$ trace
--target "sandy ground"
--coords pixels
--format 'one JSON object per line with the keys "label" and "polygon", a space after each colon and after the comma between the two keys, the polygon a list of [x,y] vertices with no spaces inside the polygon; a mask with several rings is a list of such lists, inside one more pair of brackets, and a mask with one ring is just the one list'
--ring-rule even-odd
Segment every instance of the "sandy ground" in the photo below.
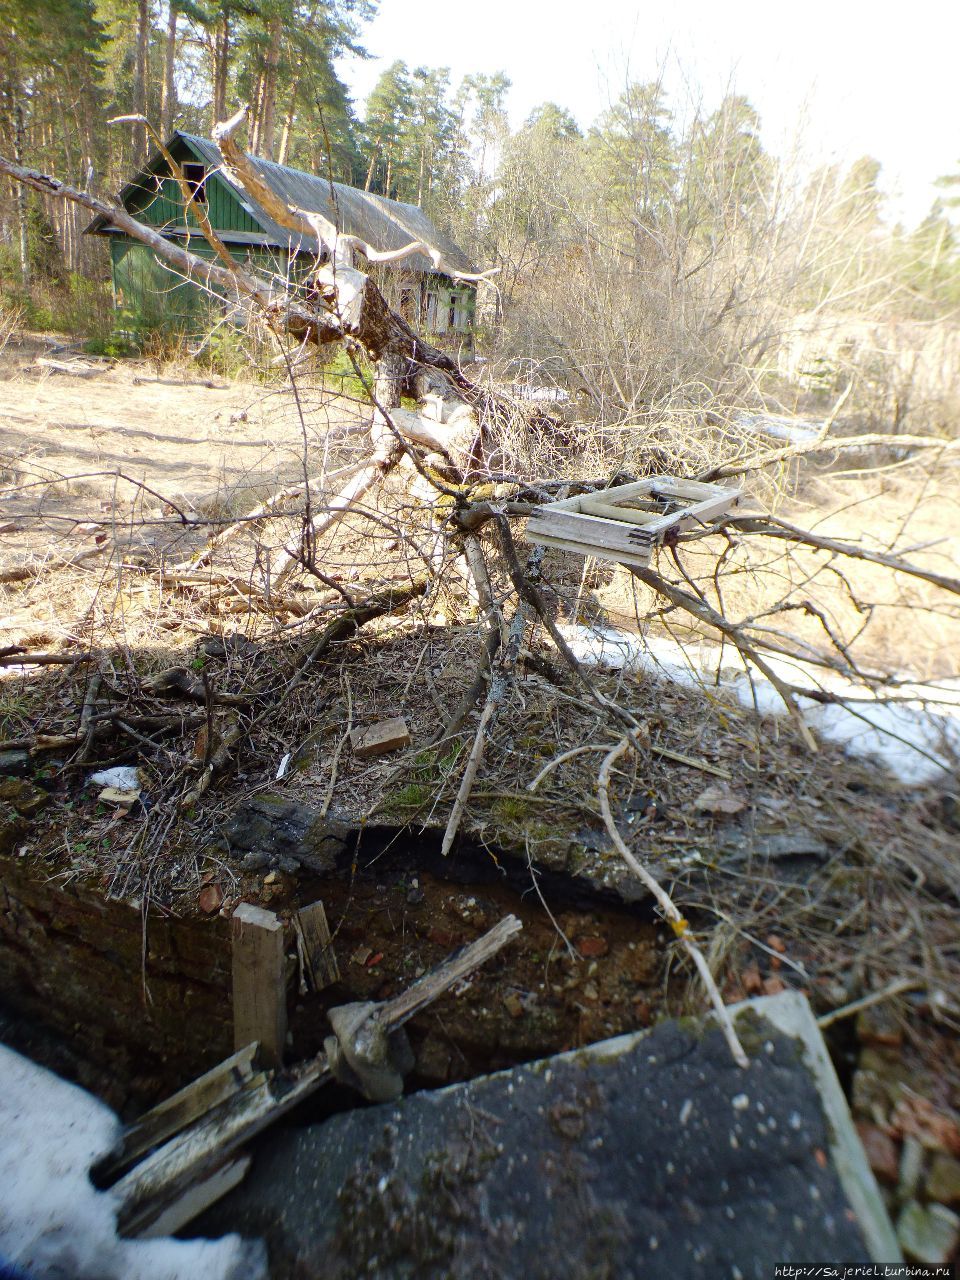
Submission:
{"label": "sandy ground", "polygon": [[[77,543],[85,532],[78,524],[165,515],[216,516],[241,514],[282,485],[303,477],[305,453],[323,449],[332,427],[343,429],[357,419],[347,403],[304,385],[302,419],[289,392],[257,382],[233,382],[192,369],[158,369],[152,363],[97,361],[30,337],[0,353],[0,520],[10,527],[0,534],[0,568],[49,550],[53,542]],[[38,358],[64,361],[90,373],[80,377],[36,364]]]}

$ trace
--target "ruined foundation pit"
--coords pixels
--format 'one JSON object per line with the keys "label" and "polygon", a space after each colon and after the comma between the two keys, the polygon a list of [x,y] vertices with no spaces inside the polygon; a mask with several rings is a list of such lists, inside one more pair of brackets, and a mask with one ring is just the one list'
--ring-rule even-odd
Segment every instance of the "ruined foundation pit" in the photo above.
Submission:
{"label": "ruined foundation pit", "polygon": [[[663,1000],[665,932],[646,903],[628,904],[572,875],[531,868],[522,858],[464,842],[446,859],[439,856],[439,834],[380,827],[347,834],[329,871],[239,873],[241,897],[274,911],[284,923],[287,957],[288,1061],[299,1061],[322,1050],[329,1008],[356,1000],[387,1000],[511,912],[525,928],[502,953],[413,1020],[408,1030],[416,1061],[407,1090],[443,1086],[651,1025]],[[100,1096],[129,1120],[234,1052],[230,920],[221,912],[178,914],[152,906],[145,914],[141,900],[111,898],[101,882],[53,879],[47,862],[11,850],[0,857],[0,1038]],[[321,899],[325,906],[341,980],[317,993],[302,991],[291,919],[297,910]],[[307,1123],[322,1114],[360,1104],[357,1096],[335,1085],[322,1091],[298,1111]]]}

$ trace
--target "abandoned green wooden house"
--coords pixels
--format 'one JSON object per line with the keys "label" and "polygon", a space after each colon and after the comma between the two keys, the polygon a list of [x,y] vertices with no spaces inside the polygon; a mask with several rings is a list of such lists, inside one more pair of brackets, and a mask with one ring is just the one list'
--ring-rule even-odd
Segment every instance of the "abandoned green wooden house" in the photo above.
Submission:
{"label": "abandoned green wooden house", "polygon": [[[215,142],[177,130],[167,147],[230,253],[251,270],[298,282],[316,262],[318,246],[314,237],[299,236],[280,226],[244,191],[233,185],[225,174]],[[343,231],[360,237],[378,251],[393,250],[418,240],[438,248],[453,269],[469,274],[474,270],[463,251],[434,226],[422,209],[253,156],[249,157],[263,180],[290,205],[322,214]],[[151,249],[97,217],[86,231],[109,239],[114,301],[118,312],[138,328],[200,330],[216,302],[202,285],[185,280],[158,259]],[[476,287],[436,271],[429,257],[417,253],[395,264],[381,264],[374,270],[386,296],[414,327],[447,345],[470,345],[476,305]],[[185,218],[181,191],[159,150],[121,191],[120,202],[129,213],[207,260],[215,258],[198,227],[193,209]]]}

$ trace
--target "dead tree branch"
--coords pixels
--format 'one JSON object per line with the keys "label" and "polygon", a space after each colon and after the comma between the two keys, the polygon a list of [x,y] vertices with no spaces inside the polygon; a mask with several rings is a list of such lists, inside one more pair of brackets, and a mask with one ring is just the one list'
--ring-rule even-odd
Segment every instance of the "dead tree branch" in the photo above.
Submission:
{"label": "dead tree branch", "polygon": [[731,530],[782,540],[829,552],[837,555],[878,565],[890,570],[922,580],[952,594],[960,595],[960,579],[924,569],[893,554],[875,551],[866,547],[833,539],[801,528],[773,516],[732,516],[724,521],[724,527]]}

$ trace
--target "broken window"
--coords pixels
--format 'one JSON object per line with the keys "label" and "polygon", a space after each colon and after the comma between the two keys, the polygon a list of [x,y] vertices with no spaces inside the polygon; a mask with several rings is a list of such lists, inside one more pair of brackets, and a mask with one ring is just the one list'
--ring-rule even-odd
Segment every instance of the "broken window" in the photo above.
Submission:
{"label": "broken window", "polygon": [[184,178],[193,198],[199,203],[206,203],[205,182],[206,172],[204,164],[194,163],[184,163],[182,167]]}

